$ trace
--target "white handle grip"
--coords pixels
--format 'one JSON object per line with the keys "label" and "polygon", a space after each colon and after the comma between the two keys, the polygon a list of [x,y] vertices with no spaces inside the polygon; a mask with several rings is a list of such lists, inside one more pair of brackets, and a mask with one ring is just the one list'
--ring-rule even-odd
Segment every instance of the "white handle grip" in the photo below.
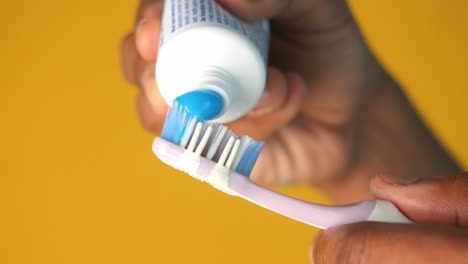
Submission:
{"label": "white handle grip", "polygon": [[370,221],[380,222],[393,223],[412,223],[414,222],[407,218],[404,214],[400,212],[398,208],[390,202],[381,200],[377,200],[376,203],[375,207],[369,216],[367,220]]}

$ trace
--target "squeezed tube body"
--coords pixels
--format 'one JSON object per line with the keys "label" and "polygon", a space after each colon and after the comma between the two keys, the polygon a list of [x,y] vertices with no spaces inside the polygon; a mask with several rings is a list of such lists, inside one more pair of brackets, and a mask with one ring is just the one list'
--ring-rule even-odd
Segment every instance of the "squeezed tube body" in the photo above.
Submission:
{"label": "squeezed tube body", "polygon": [[269,38],[269,25],[267,21],[252,23],[246,23],[233,16],[213,0],[165,0],[164,4],[160,40],[160,47],[156,64],[156,79],[161,95],[170,106],[177,97],[196,90],[208,90],[216,92],[223,98],[224,106],[222,111],[213,121],[221,123],[229,122],[237,119],[249,112],[257,103],[264,89],[266,78],[266,66]]}

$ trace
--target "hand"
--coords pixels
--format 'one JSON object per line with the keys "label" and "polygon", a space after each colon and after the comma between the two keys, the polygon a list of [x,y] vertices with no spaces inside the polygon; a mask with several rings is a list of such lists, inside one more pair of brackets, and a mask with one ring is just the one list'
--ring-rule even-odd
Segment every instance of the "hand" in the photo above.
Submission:
{"label": "hand", "polygon": [[[278,184],[292,181],[302,183],[318,183],[338,201],[351,201],[370,197],[368,183],[371,176],[380,173],[400,175],[404,178],[435,173],[442,175],[456,171],[456,166],[422,125],[397,86],[379,64],[366,45],[345,1],[333,0],[263,0],[259,1],[239,0],[218,0],[230,11],[247,20],[272,19],[272,31],[270,59],[271,66],[268,71],[265,92],[256,108],[243,118],[228,125],[236,134],[246,134],[258,139],[264,139],[266,143],[251,177],[255,181],[268,184]],[[126,37],[122,45],[124,73],[129,80],[143,89],[137,103],[142,122],[147,129],[158,132],[162,126],[167,107],[160,95],[154,77],[154,65],[157,55],[162,1],[157,0],[142,1],[138,14],[135,31]],[[347,191],[334,192],[339,189]]]}
{"label": "hand", "polygon": [[402,184],[388,182],[392,178],[376,178],[371,182],[371,186],[377,197],[392,201],[406,215],[419,224],[390,224],[365,222],[341,226],[323,231],[317,238],[315,245],[311,251],[311,258],[313,263],[321,264],[344,263],[354,264],[377,263],[381,264],[392,263],[409,263],[413,264],[426,263],[468,263],[468,174],[447,177],[441,180],[429,180],[417,182],[413,184]]}

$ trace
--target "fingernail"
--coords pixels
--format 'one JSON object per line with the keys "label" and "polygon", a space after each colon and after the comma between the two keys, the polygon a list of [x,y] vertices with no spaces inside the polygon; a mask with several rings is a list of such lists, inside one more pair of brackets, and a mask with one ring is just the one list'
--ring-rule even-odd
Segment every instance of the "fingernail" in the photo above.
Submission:
{"label": "fingernail", "polygon": [[418,182],[420,179],[410,178],[404,178],[394,177],[386,175],[380,175],[376,177],[371,181],[371,187],[372,191],[375,195],[381,199],[388,199],[389,195],[396,189],[394,188],[400,189],[400,187],[409,186]]}
{"label": "fingernail", "polygon": [[384,182],[388,184],[399,185],[408,185],[413,184],[419,181],[419,179],[417,178],[405,178],[392,176],[386,175],[378,175],[377,177]]}

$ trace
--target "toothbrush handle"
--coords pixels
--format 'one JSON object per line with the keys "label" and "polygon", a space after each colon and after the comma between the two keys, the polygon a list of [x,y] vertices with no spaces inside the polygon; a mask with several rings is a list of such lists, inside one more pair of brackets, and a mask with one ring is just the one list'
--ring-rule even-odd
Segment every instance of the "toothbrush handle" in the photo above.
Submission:
{"label": "toothbrush handle", "polygon": [[399,210],[395,205],[388,201],[380,200],[376,200],[374,208],[368,217],[367,221],[381,222],[392,223],[414,223],[409,219],[402,213]]}
{"label": "toothbrush handle", "polygon": [[393,223],[410,223],[411,221],[400,212],[392,203],[387,201],[373,200],[364,201],[352,204],[336,206],[331,206],[313,203],[301,200],[263,188],[250,181],[247,177],[239,175],[238,173],[231,173],[229,183],[229,188],[236,193],[236,195],[260,206],[298,221],[323,229],[335,226],[365,221],[371,221]]}
{"label": "toothbrush handle", "polygon": [[[275,192],[255,184],[248,178],[236,172],[231,172],[228,181],[224,181],[225,186],[223,191],[229,190],[229,193],[240,197],[260,206],[285,216],[315,227],[322,228],[327,228],[340,225],[365,221],[373,221],[393,223],[410,223],[411,221],[407,218],[391,203],[387,201],[381,201],[371,200],[352,204],[337,206],[330,206],[308,202]],[[191,175],[196,178],[201,180],[205,180],[215,168],[215,163],[202,157],[194,163],[194,167],[198,168],[197,174],[192,172],[196,170],[190,167],[190,162],[184,161],[185,153],[184,149],[160,138],[156,138],[153,145],[153,150],[162,161],[182,171],[192,171]],[[188,160],[195,161],[193,157]]]}

